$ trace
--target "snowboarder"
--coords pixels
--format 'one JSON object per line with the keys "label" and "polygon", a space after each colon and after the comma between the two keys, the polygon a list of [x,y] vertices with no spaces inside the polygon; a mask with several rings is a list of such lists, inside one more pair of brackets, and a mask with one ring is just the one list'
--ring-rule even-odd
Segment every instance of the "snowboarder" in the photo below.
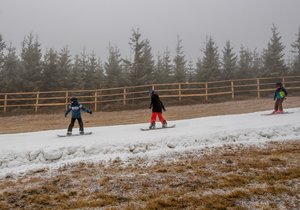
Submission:
{"label": "snowboarder", "polygon": [[167,122],[162,115],[162,111],[166,111],[166,110],[163,104],[160,99],[158,94],[153,90],[152,89],[149,93],[149,94],[151,98],[151,103],[149,107],[150,110],[152,107],[152,114],[151,116],[149,129],[155,129],[155,124],[157,116],[162,124],[162,127],[165,128],[167,127]]}
{"label": "snowboarder", "polygon": [[81,116],[81,110],[86,112],[92,114],[92,111],[88,109],[87,109],[82,105],[79,103],[77,98],[76,97],[72,97],[71,100],[71,104],[70,104],[68,109],[65,113],[65,117],[67,117],[68,113],[72,111],[72,115],[71,122],[68,127],[67,135],[72,135],[72,130],[74,126],[74,124],[76,120],[78,121],[80,134],[84,134],[84,130],[83,123]]}
{"label": "snowboarder", "polygon": [[274,111],[271,113],[276,114],[282,114],[283,112],[283,108],[282,104],[284,100],[285,99],[286,99],[288,93],[287,92],[285,88],[284,88],[282,83],[281,82],[277,82],[276,85],[276,90],[274,96],[275,103],[274,107]]}

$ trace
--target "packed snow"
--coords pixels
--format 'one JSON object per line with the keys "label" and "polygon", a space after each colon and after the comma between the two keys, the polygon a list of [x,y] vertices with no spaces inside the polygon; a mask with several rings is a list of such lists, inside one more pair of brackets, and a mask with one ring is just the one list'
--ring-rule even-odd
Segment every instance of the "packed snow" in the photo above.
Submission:
{"label": "packed snow", "polygon": [[[119,159],[126,161],[130,161],[134,158],[142,158],[150,163],[157,158],[168,157],[182,152],[200,150],[206,148],[218,147],[230,144],[259,145],[271,141],[300,140],[300,108],[288,109],[289,114],[263,115],[271,111],[258,112],[246,114],[216,116],[174,121],[169,121],[169,125],[176,124],[176,128],[154,130],[152,131],[141,131],[140,128],[147,128],[148,124],[121,125],[117,126],[93,127],[86,128],[86,131],[93,131],[92,135],[68,137],[61,138],[56,134],[64,134],[67,130],[56,130],[26,133],[10,134],[0,135],[0,179],[9,176],[17,176],[36,171],[46,169],[58,168],[67,164],[72,164],[85,161],[101,162],[99,161],[109,162],[110,160]],[[78,132],[77,127],[73,132]],[[159,122],[156,126],[160,126]]]}

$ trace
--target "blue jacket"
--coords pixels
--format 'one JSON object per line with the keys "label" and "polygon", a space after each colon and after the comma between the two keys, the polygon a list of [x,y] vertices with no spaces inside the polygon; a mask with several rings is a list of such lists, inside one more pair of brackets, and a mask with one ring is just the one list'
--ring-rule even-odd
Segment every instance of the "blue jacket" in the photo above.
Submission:
{"label": "blue jacket", "polygon": [[83,111],[91,114],[92,112],[91,110],[87,109],[77,101],[73,101],[69,106],[68,110],[65,113],[65,117],[67,117],[68,113],[72,111],[72,118],[81,118],[81,110]]}

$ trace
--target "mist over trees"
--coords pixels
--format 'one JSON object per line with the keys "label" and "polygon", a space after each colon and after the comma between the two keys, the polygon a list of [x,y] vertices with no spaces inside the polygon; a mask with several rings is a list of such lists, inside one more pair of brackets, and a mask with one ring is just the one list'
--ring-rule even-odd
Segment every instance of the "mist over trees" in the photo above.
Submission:
{"label": "mist over trees", "polygon": [[[167,47],[163,53],[157,55],[153,54],[150,40],[144,37],[138,29],[132,31],[132,35],[128,38],[131,51],[130,59],[122,56],[118,47],[109,45],[107,58],[102,60],[93,52],[89,53],[85,48],[79,54],[71,55],[67,46],[59,50],[51,48],[42,53],[42,46],[37,35],[31,33],[25,36],[22,42],[19,56],[14,45],[5,41],[0,34],[0,92],[37,91],[76,89],[94,89],[158,83],[183,82],[193,82],[250,78],[267,76],[300,75],[300,27],[295,37],[295,41],[290,44],[292,49],[292,58],[287,62],[284,53],[285,47],[282,42],[282,37],[274,24],[271,29],[270,39],[262,52],[252,51],[243,45],[238,48],[233,47],[229,39],[222,50],[218,47],[212,36],[208,37],[204,45],[199,47],[199,56],[197,61],[187,59],[184,50],[184,41],[177,36],[177,44],[170,49]],[[170,55],[174,52],[174,58]]]}

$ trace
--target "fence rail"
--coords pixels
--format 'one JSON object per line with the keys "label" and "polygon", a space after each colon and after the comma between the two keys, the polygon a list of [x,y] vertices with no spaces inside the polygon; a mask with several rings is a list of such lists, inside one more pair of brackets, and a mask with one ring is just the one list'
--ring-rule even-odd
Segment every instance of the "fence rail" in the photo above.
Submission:
{"label": "fence rail", "polygon": [[208,102],[212,96],[223,96],[228,99],[233,100],[239,96],[254,97],[259,98],[265,95],[270,95],[274,90],[274,82],[281,81],[287,89],[292,91],[300,89],[300,76],[287,76],[283,77],[256,78],[246,79],[204,82],[180,83],[155,84],[136,86],[90,90],[78,90],[56,91],[23,92],[11,93],[0,93],[0,110],[7,112],[9,108],[24,107],[32,107],[37,113],[41,107],[57,107],[61,106],[67,108],[69,100],[72,96],[76,96],[84,104],[92,105],[95,112],[104,104],[114,104],[116,103],[124,105],[135,103],[144,100],[148,100],[148,90],[153,89],[159,92],[161,98],[172,98],[181,101],[187,98],[201,99]]}

